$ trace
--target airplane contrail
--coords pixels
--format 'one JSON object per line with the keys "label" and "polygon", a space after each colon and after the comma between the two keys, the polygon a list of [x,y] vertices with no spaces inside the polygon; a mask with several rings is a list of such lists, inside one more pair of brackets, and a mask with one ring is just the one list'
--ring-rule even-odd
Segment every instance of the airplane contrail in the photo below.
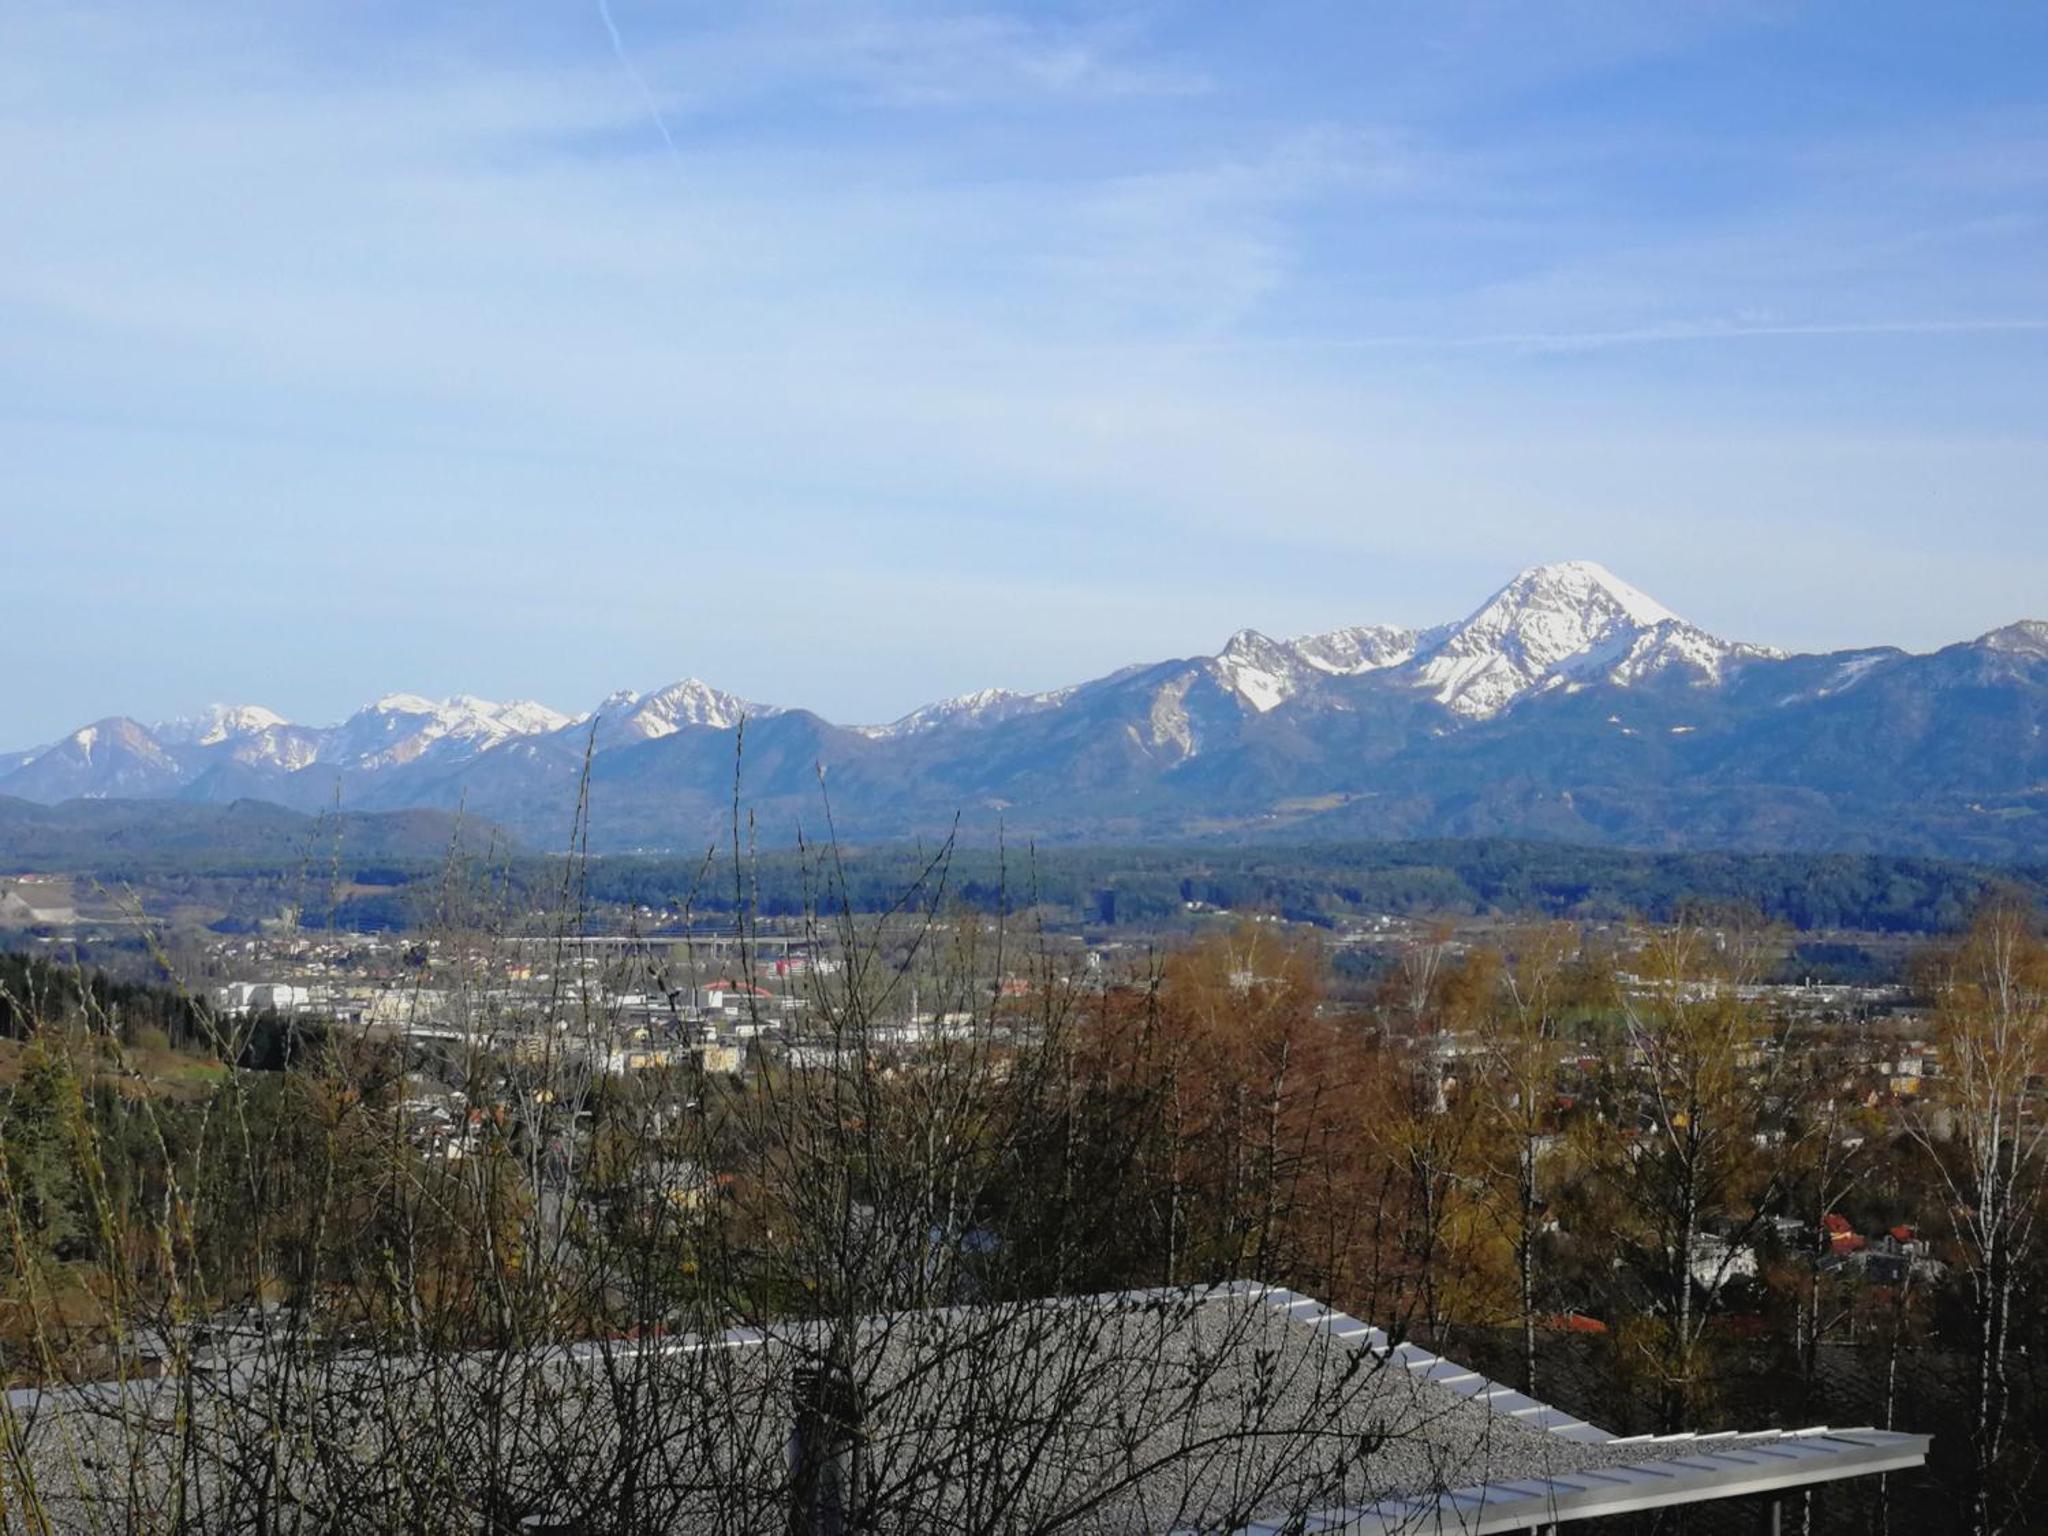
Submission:
{"label": "airplane contrail", "polygon": [[672,156],[677,154],[677,147],[662,117],[648,84],[629,56],[620,31],[609,9],[608,0],[596,0],[597,9],[609,36],[612,48],[617,60],[632,80],[641,98],[648,116],[659,133],[668,151]]}

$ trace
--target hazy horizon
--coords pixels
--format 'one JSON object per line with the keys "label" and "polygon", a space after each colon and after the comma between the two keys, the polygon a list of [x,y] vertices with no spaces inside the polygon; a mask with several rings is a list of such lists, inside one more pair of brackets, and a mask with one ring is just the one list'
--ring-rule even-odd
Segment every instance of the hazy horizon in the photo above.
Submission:
{"label": "hazy horizon", "polygon": [[[346,716],[408,694],[429,705],[442,705],[462,697],[484,698],[477,690],[458,688],[446,694],[427,694],[401,684],[363,695],[357,702],[330,716],[316,716],[276,707],[269,699],[213,698],[179,711],[136,710],[97,714],[90,720],[82,718],[64,729],[65,733],[107,718],[126,716],[151,727],[175,723],[181,716],[195,717],[214,707],[269,709],[295,724],[323,727],[340,724]],[[577,718],[588,718],[612,693],[624,691],[642,694],[683,682],[698,681],[727,694],[739,692],[725,687],[716,679],[687,674],[668,678],[627,680],[596,698],[569,700],[513,691],[491,697],[488,702],[500,705],[533,702]],[[778,699],[756,696],[745,699],[747,703],[778,709],[801,709],[820,714],[840,726],[876,727],[895,723],[925,705],[939,703],[958,695],[924,694],[890,716],[864,719],[833,715],[801,698]],[[993,691],[1048,692],[1097,680],[1122,667],[1161,664],[1177,658],[1162,653],[1131,657],[1095,676],[1066,678],[1040,689],[1011,689],[998,682],[984,686]],[[1308,632],[1274,634],[1269,637],[1284,641],[1313,638]],[[1980,635],[1957,636],[1928,649],[1975,640]],[[1237,631],[1207,650],[1190,654],[1201,655],[1223,650]],[[1749,636],[1731,635],[1717,637],[1740,643],[1756,643]],[[10,749],[24,750],[46,744],[23,742]],[[1461,611],[1454,620],[1440,618],[1439,622],[1455,623],[1471,616]],[[976,693],[983,689],[968,689],[963,693]],[[0,750],[9,750],[3,741]]]}

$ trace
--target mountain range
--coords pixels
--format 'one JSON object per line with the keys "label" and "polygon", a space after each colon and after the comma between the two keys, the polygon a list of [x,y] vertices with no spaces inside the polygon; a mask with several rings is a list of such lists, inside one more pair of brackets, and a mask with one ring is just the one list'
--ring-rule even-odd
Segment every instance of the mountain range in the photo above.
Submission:
{"label": "mountain range", "polygon": [[1063,841],[1513,835],[1662,848],[1774,848],[2020,858],[2048,851],[2048,622],[2022,622],[1926,655],[1889,647],[1796,656],[1711,636],[1590,561],[1525,570],[1463,620],[1422,630],[1366,625],[1284,641],[1241,629],[1216,654],[1131,666],[1092,681],[1037,695],[991,689],[928,705],[884,726],[838,726],[807,710],[751,703],[692,679],[646,693],[618,692],[574,716],[537,703],[389,694],[332,727],[305,726],[256,706],[222,706],[152,727],[124,717],[100,719],[41,749],[0,755],[0,796],[48,804],[82,797],[271,802],[296,809],[464,808],[543,848],[566,840],[588,758],[591,847],[610,851],[698,848],[729,824],[736,770],[763,838],[833,829],[850,841],[937,834],[953,825]]}

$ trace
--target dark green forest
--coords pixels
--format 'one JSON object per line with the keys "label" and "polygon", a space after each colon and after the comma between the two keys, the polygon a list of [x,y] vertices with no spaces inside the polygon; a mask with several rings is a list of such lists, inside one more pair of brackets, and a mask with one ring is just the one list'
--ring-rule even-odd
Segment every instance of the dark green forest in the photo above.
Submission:
{"label": "dark green forest", "polygon": [[[1482,840],[1217,849],[1162,848],[954,849],[945,855],[945,899],[963,909],[992,912],[1040,909],[1053,918],[1105,929],[1158,929],[1203,908],[1268,914],[1324,926],[1360,915],[1670,920],[1690,910],[1740,908],[1802,932],[1841,930],[1902,935],[1954,932],[1987,897],[2002,890],[2033,902],[2048,894],[2048,867],[1998,868],[1931,859],[1852,855],[1739,855],[1644,853],[1528,842]],[[899,845],[844,851],[829,892],[820,888],[815,861],[777,851],[746,860],[740,880],[724,850],[697,860],[625,856],[593,858],[576,875],[594,903],[651,909],[654,924],[729,920],[742,891],[762,919],[789,919],[843,902],[859,913],[884,911],[940,852],[929,846]],[[100,876],[172,897],[218,900],[251,921],[286,901],[298,907],[304,924],[398,930],[430,923],[447,887],[445,861],[343,861],[282,871],[250,862],[211,867],[205,860],[107,868]],[[563,861],[522,855],[498,861],[477,855],[501,890],[538,908],[562,889]]]}

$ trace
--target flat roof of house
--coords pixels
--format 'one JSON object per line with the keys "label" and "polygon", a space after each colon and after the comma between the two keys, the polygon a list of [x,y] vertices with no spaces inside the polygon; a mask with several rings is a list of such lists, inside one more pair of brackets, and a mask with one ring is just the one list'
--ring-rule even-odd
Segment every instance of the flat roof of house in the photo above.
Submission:
{"label": "flat roof of house", "polygon": [[[183,1395],[161,1380],[7,1394],[33,1460],[48,1471],[103,1466],[102,1483],[65,1494],[59,1529],[95,1529],[179,1460],[133,1432],[179,1397],[209,1456],[245,1427],[288,1418],[313,1438],[328,1416],[355,1436],[338,1467],[334,1448],[290,1473],[304,1508],[345,1507],[357,1514],[403,1498],[414,1456],[497,1479],[474,1495],[501,1510],[508,1499],[543,1525],[570,1525],[591,1508],[578,1456],[598,1467],[619,1456],[618,1386],[636,1383],[669,1417],[636,1473],[643,1496],[670,1498],[678,1530],[786,1531],[792,1442],[804,1374],[830,1355],[856,1380],[869,1485],[901,1500],[901,1529],[1012,1529],[1048,1523],[1077,1532],[1429,1532],[1481,1536],[1692,1502],[1750,1496],[1921,1465],[1930,1437],[1862,1428],[1622,1438],[1292,1291],[1246,1282],[1195,1290],[1159,1290],[860,1317],[848,1328],[800,1322],[685,1337],[598,1341],[512,1355],[330,1355],[283,1370],[259,1348],[194,1363]],[[518,1455],[490,1439],[481,1405],[513,1378],[535,1406]],[[227,1462],[195,1496],[210,1502],[209,1529],[237,1528]],[[138,1482],[137,1454],[155,1470]]]}

